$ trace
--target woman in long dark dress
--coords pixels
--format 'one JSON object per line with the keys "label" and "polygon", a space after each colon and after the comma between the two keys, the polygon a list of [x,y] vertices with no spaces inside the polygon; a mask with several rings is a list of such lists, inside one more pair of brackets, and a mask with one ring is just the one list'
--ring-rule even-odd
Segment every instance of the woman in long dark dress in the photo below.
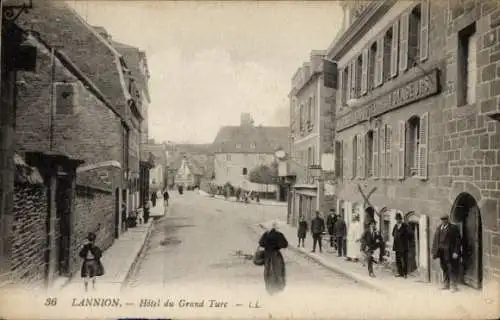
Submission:
{"label": "woman in long dark dress", "polygon": [[282,233],[276,230],[276,223],[273,223],[271,230],[265,232],[259,240],[259,245],[266,250],[264,250],[264,277],[266,288],[269,294],[273,294],[282,291],[286,284],[286,276],[284,260],[280,250],[288,247],[288,241]]}

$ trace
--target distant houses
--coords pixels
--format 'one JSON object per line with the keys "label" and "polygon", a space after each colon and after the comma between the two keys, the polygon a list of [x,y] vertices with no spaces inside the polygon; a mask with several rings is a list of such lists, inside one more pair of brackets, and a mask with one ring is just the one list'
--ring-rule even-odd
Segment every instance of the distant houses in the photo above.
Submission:
{"label": "distant houses", "polygon": [[285,196],[285,190],[276,184],[270,186],[261,184],[254,183],[250,181],[250,172],[261,165],[272,166],[275,161],[275,151],[279,149],[288,150],[289,146],[288,138],[289,134],[289,128],[285,127],[255,126],[251,115],[247,113],[242,113],[239,126],[225,126],[220,129],[215,139],[212,147],[214,152],[214,177],[213,184],[220,186],[229,185],[234,188],[240,188],[247,191],[252,191],[265,194],[268,193],[272,196],[282,200]]}

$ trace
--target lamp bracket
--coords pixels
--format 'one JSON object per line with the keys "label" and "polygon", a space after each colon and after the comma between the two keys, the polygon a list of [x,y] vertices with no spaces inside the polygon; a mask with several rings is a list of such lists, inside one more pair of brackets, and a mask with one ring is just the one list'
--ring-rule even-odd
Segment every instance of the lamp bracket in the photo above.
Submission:
{"label": "lamp bracket", "polygon": [[15,22],[19,17],[22,13],[28,13],[30,8],[31,10],[33,6],[32,4],[32,0],[30,0],[28,5],[24,3],[21,5],[6,5],[3,10],[3,19],[11,23]]}

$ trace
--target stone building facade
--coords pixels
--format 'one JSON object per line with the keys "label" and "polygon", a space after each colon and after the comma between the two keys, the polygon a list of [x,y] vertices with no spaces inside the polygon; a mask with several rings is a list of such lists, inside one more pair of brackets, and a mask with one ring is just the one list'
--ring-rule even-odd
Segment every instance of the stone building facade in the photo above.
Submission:
{"label": "stone building facade", "polygon": [[[337,155],[342,161],[336,192],[339,199],[337,206],[348,222],[354,214],[360,214],[362,221],[373,217],[377,220],[388,244],[392,243],[391,234],[395,213],[400,212],[413,229],[414,235],[410,257],[410,270],[424,281],[438,281],[441,277],[440,264],[429,255],[433,236],[443,214],[449,214],[453,222],[459,225],[464,240],[462,250],[461,266],[463,282],[477,289],[499,280],[499,256],[500,198],[500,125],[487,115],[498,108],[500,89],[498,67],[500,30],[497,22],[500,10],[496,1],[441,2],[424,0],[415,2],[373,1],[353,19],[337,42],[329,48],[328,58],[338,61],[339,73],[338,81],[336,135]],[[344,3],[346,15],[350,12],[349,3]]]}
{"label": "stone building facade", "polygon": [[220,129],[213,143],[214,159],[214,170],[215,178],[213,182],[217,185],[222,186],[228,183],[236,188],[263,193],[271,193],[275,192],[278,198],[281,190],[283,192],[278,185],[266,185],[250,182],[249,177],[251,171],[261,165],[271,166],[276,160],[274,156],[274,151],[280,148],[288,149],[288,137],[289,127],[255,126],[253,119],[250,114],[242,113],[239,126],[225,126]]}
{"label": "stone building facade", "polygon": [[[81,72],[67,57],[56,51],[52,57],[50,48],[44,45],[42,40],[29,36],[26,41],[37,48],[37,73],[19,72],[17,81],[18,89],[17,99],[16,128],[14,143],[16,150],[21,153],[32,152],[55,152],[67,155],[71,158],[80,160],[85,163],[79,168],[72,199],[73,203],[69,213],[70,230],[68,232],[69,242],[67,271],[58,275],[70,274],[79,268],[77,251],[88,232],[95,232],[100,246],[105,249],[110,246],[117,235],[119,212],[116,207],[117,198],[116,191],[121,185],[122,139],[122,125],[120,116],[110,108],[99,91],[91,82],[87,81]],[[108,165],[95,167],[96,163]],[[57,198],[57,205],[62,200]],[[53,104],[53,111],[49,108]],[[58,187],[62,185],[60,180]]]}
{"label": "stone building facade", "polygon": [[289,223],[296,226],[299,216],[304,216],[308,219],[312,219],[314,210],[326,211],[335,206],[331,201],[332,197],[331,191],[325,194],[325,181],[316,180],[312,177],[309,166],[314,165],[320,165],[324,171],[333,171],[333,152],[334,122],[335,110],[331,101],[334,94],[334,89],[325,87],[323,70],[325,51],[311,51],[310,60],[299,68],[292,79],[292,88],[289,95],[291,111],[290,126],[291,130],[290,139],[290,159],[288,164],[290,168],[290,174],[286,175],[295,177],[292,187],[292,199],[290,203]]}

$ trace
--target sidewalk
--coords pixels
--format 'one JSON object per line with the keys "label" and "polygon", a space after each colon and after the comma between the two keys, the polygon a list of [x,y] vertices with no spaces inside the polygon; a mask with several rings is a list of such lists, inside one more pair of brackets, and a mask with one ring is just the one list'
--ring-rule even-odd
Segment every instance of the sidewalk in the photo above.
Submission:
{"label": "sidewalk", "polygon": [[[338,257],[334,249],[330,248],[324,248],[323,253],[314,253],[310,252],[312,248],[312,240],[309,233],[306,239],[306,248],[298,248],[296,243],[297,235],[296,228],[289,225],[282,221],[278,223],[278,230],[283,233],[289,242],[289,249],[306,256],[334,272],[345,276],[385,294],[395,297],[407,296],[411,299],[418,299],[426,297],[433,299],[437,297],[445,299],[449,299],[450,303],[456,303],[464,314],[470,315],[477,314],[474,310],[490,311],[494,312],[498,310],[498,286],[492,285],[480,291],[475,290],[471,288],[460,286],[458,292],[454,293],[439,290],[439,286],[434,283],[429,283],[423,282],[416,278],[410,276],[406,279],[395,277],[389,270],[385,269],[381,266],[374,264],[374,271],[377,277],[373,278],[368,276],[367,268],[362,266],[360,262],[356,263],[347,261],[342,257]],[[259,224],[260,229],[267,230],[271,227],[272,221],[268,221]]]}
{"label": "sidewalk", "polygon": [[[103,252],[102,262],[105,270],[105,274],[97,279],[97,287],[98,291],[105,290],[108,292],[118,293],[128,277],[143,249],[146,241],[153,228],[153,219],[149,219],[148,223],[140,225],[134,228],[130,228],[119,237],[107,250]],[[69,281],[68,283],[60,288],[61,293],[66,294],[73,292],[84,292],[83,280],[80,276],[80,272],[78,270]]]}
{"label": "sidewalk", "polygon": [[[275,201],[267,199],[261,199],[259,203],[258,203],[254,200],[250,200],[249,203],[245,203],[248,204],[256,205],[275,206],[281,206],[285,207],[287,206],[287,202],[283,202]],[[199,194],[203,196],[210,197],[211,197],[211,195],[203,190],[199,190]],[[212,198],[223,200],[225,200],[225,197],[221,195],[216,195]],[[233,196],[234,197],[229,197],[227,201],[236,202],[237,202],[235,197]],[[245,204],[244,202],[240,201],[240,203]]]}

